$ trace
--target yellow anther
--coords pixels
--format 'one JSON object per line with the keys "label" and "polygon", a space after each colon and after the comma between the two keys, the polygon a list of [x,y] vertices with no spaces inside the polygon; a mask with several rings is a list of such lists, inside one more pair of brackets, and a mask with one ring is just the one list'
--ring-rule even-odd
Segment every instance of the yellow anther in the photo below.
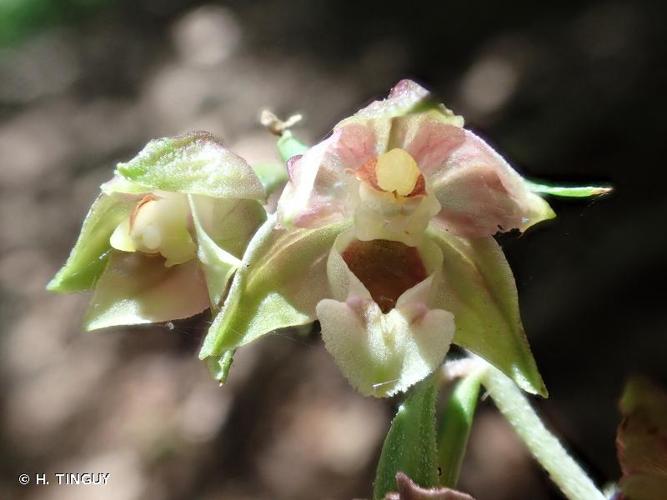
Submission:
{"label": "yellow anther", "polygon": [[378,156],[376,166],[377,185],[383,190],[389,192],[394,192],[402,196],[407,196],[413,191],[421,173],[416,162],[408,152],[398,147]]}

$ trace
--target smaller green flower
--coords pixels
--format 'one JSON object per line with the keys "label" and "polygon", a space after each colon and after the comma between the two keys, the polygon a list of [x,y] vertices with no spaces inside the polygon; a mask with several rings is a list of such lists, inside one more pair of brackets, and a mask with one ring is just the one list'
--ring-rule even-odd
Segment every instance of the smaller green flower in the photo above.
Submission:
{"label": "smaller green flower", "polygon": [[267,216],[261,202],[266,198],[264,188],[252,168],[241,158],[226,149],[207,132],[196,132],[182,136],[151,141],[133,160],[118,165],[113,179],[101,186],[101,193],[92,206],[83,224],[80,236],[66,263],[48,285],[49,290],[59,292],[95,291],[86,316],[86,329],[91,330],[112,326],[160,322],[189,317],[221,302],[229,280],[239,265],[248,241]]}

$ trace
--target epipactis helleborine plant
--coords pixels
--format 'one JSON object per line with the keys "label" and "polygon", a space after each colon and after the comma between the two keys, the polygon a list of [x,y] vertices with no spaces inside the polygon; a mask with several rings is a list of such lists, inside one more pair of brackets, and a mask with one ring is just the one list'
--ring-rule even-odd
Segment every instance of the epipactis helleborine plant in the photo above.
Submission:
{"label": "epipactis helleborine plant", "polygon": [[335,126],[330,137],[288,161],[289,180],[278,203],[277,213],[271,215],[251,240],[222,309],[215,320],[202,347],[201,358],[216,359],[276,329],[320,321],[324,343],[345,376],[362,394],[383,397],[403,391],[429,375],[440,365],[453,342],[476,353],[504,372],[528,392],[546,395],[546,390],[535,364],[522,327],[513,276],[501,249],[492,236],[499,231],[523,230],[555,215],[547,203],[487,143],[463,126],[463,119],[432,99],[428,91],[406,79],[395,86],[385,100],[375,102]]}
{"label": "epipactis helleborine plant", "polygon": [[229,280],[240,263],[248,241],[267,217],[262,204],[266,193],[259,178],[245,161],[225,148],[207,132],[196,132],[173,138],[153,140],[132,160],[118,165],[113,179],[101,186],[101,193],[92,206],[85,220],[79,237],[66,263],[48,285],[48,290],[62,292],[95,291],[84,322],[88,331],[112,326],[160,322],[190,317],[211,307],[215,308],[220,305]]}

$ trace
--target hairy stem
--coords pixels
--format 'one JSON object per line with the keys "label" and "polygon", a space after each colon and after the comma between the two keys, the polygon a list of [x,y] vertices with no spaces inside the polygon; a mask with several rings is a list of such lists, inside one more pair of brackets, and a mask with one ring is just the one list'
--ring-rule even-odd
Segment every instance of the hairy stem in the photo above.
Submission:
{"label": "hairy stem", "polygon": [[606,498],[597,488],[585,472],[573,459],[558,440],[544,425],[522,392],[515,383],[495,368],[488,366],[483,375],[482,383],[488,391],[495,404],[511,425],[536,459],[549,474],[551,478],[564,494],[568,498],[572,500],[602,500]]}

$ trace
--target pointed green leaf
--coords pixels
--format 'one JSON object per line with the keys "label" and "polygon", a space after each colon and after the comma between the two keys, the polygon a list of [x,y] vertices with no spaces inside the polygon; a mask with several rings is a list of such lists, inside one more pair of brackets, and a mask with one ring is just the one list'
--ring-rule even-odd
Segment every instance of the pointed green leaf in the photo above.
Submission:
{"label": "pointed green leaf", "polygon": [[396,473],[402,472],[409,476],[414,482],[423,487],[435,487],[438,483],[435,419],[435,405],[437,397],[437,389],[433,375],[416,385],[409,391],[406,400],[399,408],[386,437],[383,446],[376,473],[373,498],[377,500],[384,499],[386,494],[396,489]]}
{"label": "pointed green leaf", "polygon": [[209,306],[209,299],[203,276],[195,259],[183,264],[165,267],[163,258],[136,253],[126,253],[113,250],[108,265],[96,284],[95,291],[85,318],[85,326],[87,331],[114,326],[162,322],[190,317],[203,311]]}
{"label": "pointed green leaf", "polygon": [[79,237],[66,262],[47,286],[48,291],[69,293],[87,290],[92,288],[105,268],[111,247],[109,240],[116,227],[128,216],[136,202],[133,198],[123,195],[108,196],[102,193],[93,203],[83,223]]}
{"label": "pointed green leaf", "polygon": [[454,314],[456,328],[454,343],[466,348],[482,357],[502,371],[526,391],[547,397],[548,393],[533,358],[523,327],[520,315],[517,290],[512,272],[499,245],[493,238],[463,239],[431,226],[428,233],[443,251],[444,261],[443,267],[444,281],[443,293],[438,299],[438,306]]}
{"label": "pointed green leaf", "polygon": [[551,195],[559,197],[572,198],[583,198],[603,195],[608,194],[614,189],[608,186],[557,186],[541,182],[537,182],[524,179],[527,186],[532,192]]}
{"label": "pointed green leaf", "polygon": [[200,352],[201,359],[219,355],[223,352],[238,347],[279,328],[301,325],[315,321],[315,305],[328,295],[328,283],[326,273],[327,256],[337,235],[346,228],[346,224],[338,224],[316,229],[300,229],[292,230],[276,227],[276,218],[273,214],[257,232],[249,244],[240,269],[236,273],[224,306],[213,322]]}
{"label": "pointed green leaf", "polygon": [[457,483],[460,469],[465,453],[479,396],[482,375],[481,371],[474,371],[457,382],[450,396],[440,421],[438,432],[438,444],[439,462],[442,473],[441,484],[448,487],[455,487]]}
{"label": "pointed green leaf", "polygon": [[150,141],[138,155],[129,162],[117,164],[117,172],[131,182],[155,190],[179,192],[225,198],[263,199],[265,195],[262,185],[250,166],[240,157],[225,148],[208,132],[195,132],[172,138],[163,138]]}

